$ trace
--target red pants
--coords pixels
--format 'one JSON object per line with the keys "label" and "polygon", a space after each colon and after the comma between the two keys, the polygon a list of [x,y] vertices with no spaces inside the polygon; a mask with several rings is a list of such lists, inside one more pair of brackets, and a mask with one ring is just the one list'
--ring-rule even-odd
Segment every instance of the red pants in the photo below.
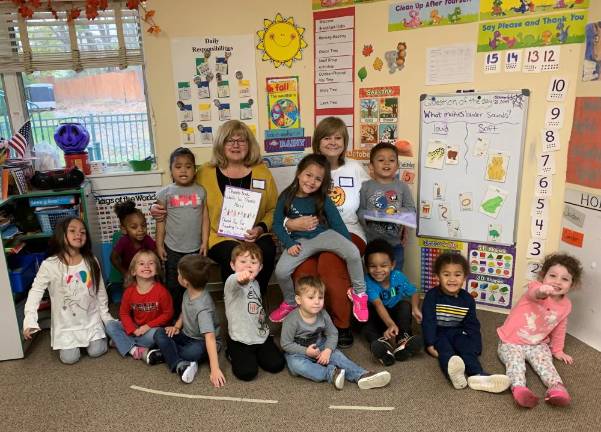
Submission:
{"label": "red pants", "polygon": [[[341,258],[334,254],[329,252],[323,252],[309,258],[296,268],[293,274],[293,280],[295,281],[301,277],[309,275],[314,276],[319,276],[326,286],[325,297],[325,307],[332,319],[335,326],[339,328],[348,328],[351,324],[351,302],[348,298],[347,291],[351,286],[350,280],[345,261]],[[358,235],[351,234],[353,242],[358,249],[362,256],[366,245]]]}

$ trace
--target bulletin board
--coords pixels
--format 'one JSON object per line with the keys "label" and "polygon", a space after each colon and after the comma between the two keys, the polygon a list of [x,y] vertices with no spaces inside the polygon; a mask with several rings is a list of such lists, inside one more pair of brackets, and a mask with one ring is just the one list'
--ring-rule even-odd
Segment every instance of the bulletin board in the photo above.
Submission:
{"label": "bulletin board", "polygon": [[419,212],[417,235],[422,236],[507,245],[515,244],[516,238],[516,219],[518,208],[529,90],[479,93],[463,93],[421,96],[420,119],[419,188],[418,194]]}

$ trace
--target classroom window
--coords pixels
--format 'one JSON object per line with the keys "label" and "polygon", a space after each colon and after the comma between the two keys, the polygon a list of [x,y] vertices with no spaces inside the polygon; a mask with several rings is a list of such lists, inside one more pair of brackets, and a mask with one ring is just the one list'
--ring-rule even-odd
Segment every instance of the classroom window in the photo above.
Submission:
{"label": "classroom window", "polygon": [[4,86],[4,80],[2,75],[0,75],[0,138],[8,139],[11,135],[11,130],[9,113],[8,108]]}
{"label": "classroom window", "polygon": [[148,118],[140,29],[138,12],[121,8],[121,2],[109,2],[109,9],[100,12],[96,20],[90,21],[83,16],[72,21],[67,20],[67,11],[58,11],[58,20],[49,12],[36,12],[31,19],[22,20],[12,8],[1,8],[0,35],[5,34],[7,38],[0,37],[0,69],[19,73],[23,88],[24,105],[32,122],[35,147],[56,148],[53,137],[54,131],[61,122],[78,122],[86,126],[90,134],[90,143],[87,149],[91,160],[104,160],[113,165],[133,159],[142,159],[154,153]]}

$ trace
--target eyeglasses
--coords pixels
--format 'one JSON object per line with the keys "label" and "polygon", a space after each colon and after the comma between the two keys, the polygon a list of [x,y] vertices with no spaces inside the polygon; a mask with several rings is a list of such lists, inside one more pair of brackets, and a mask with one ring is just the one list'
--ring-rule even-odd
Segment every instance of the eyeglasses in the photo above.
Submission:
{"label": "eyeglasses", "polygon": [[244,146],[246,146],[248,142],[247,141],[246,139],[229,139],[225,141],[225,143],[226,145],[231,147],[237,145],[241,147]]}

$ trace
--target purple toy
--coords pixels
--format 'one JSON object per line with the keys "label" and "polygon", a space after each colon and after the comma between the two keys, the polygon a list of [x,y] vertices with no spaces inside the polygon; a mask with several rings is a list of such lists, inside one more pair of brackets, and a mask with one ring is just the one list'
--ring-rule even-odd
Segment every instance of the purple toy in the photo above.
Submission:
{"label": "purple toy", "polygon": [[65,154],[82,153],[86,148],[90,139],[89,133],[83,125],[79,123],[63,123],[55,130],[54,137],[55,141],[59,147],[63,150]]}

